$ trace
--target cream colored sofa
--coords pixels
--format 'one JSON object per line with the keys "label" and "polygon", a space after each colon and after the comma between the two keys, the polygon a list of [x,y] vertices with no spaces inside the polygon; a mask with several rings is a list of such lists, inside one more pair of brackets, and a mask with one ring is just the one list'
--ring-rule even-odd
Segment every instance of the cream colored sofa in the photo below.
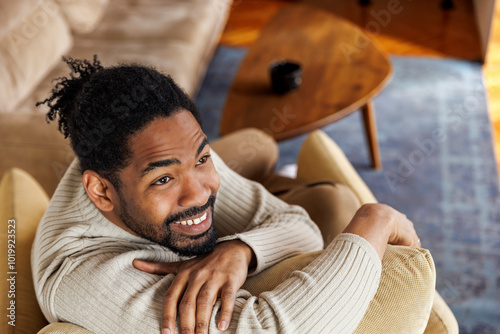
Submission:
{"label": "cream colored sofa", "polygon": [[45,107],[36,108],[35,103],[46,98],[53,86],[53,79],[68,74],[69,70],[62,60],[62,56],[91,59],[96,53],[104,66],[135,62],[153,66],[165,73],[170,74],[190,96],[195,96],[226,22],[232,0],[4,0],[0,1],[0,176],[9,168],[17,167],[27,171],[38,180],[50,196],[73,156],[67,141],[58,133],[56,124],[47,124],[44,119]]}

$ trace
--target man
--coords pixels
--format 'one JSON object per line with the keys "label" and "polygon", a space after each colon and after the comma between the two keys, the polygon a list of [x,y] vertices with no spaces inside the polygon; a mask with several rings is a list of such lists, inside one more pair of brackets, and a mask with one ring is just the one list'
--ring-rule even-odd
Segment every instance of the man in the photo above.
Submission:
{"label": "man", "polygon": [[306,267],[293,273],[274,289],[256,296],[240,289],[249,275],[255,275],[289,257],[322,249],[323,241],[319,229],[302,208],[286,204],[266,191],[262,185],[243,178],[227,167],[216,153],[212,152],[200,125],[200,117],[193,103],[171,78],[147,67],[129,64],[104,69],[95,57],[94,61],[66,60],[72,71],[71,78],[62,78],[45,102],[50,108],[48,120],[58,119],[60,130],[70,141],[77,157],[62,180],[39,226],[33,249],[33,272],[38,301],[48,321],[72,322],[97,333],[204,333],[222,331],[245,333],[267,332],[272,333],[351,333],[356,329],[377,290],[381,273],[381,261],[388,243],[412,246],[421,245],[412,223],[403,215],[387,206],[375,204],[361,207],[344,231],[332,241],[320,255]]}

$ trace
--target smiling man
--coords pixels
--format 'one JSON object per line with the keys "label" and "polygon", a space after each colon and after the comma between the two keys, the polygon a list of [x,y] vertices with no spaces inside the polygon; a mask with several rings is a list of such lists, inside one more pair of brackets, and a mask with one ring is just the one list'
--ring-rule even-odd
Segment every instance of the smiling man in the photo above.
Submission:
{"label": "smiling man", "polygon": [[[170,117],[157,119],[152,122],[130,140],[130,150],[135,153],[133,161],[123,169],[119,179],[127,179],[127,187],[120,186],[116,187],[120,210],[107,211],[105,215],[108,219],[129,232],[153,241],[172,250],[180,255],[187,256],[206,254],[214,249],[217,238],[212,219],[216,195],[219,187],[219,178],[212,163],[208,163],[210,158],[208,141],[192,114],[185,110],[179,110]],[[84,173],[83,182],[87,189],[92,188],[93,182],[101,182],[98,174],[89,170]],[[92,190],[86,190],[98,201],[100,195],[92,194]]]}
{"label": "smiling man", "polygon": [[[171,78],[147,67],[131,65],[103,68],[95,58],[94,62],[66,59],[73,72],[70,78],[62,78],[45,102],[50,108],[48,120],[58,120],[61,132],[69,139],[77,157],[61,181],[39,226],[33,249],[32,264],[37,297],[44,314],[50,322],[62,321],[77,324],[95,333],[202,333],[224,331],[243,333],[349,333],[355,331],[377,290],[381,273],[381,261],[388,243],[418,246],[419,240],[410,221],[402,214],[384,205],[365,205],[358,210],[344,231],[332,241],[320,255],[306,267],[282,278],[279,286],[255,296],[241,288],[249,275],[256,275],[276,264],[296,255],[323,249],[322,234],[302,207],[287,204],[269,193],[262,185],[245,179],[227,167],[219,156],[212,151],[200,125],[200,117],[193,103]],[[426,252],[414,251],[425,257]]]}

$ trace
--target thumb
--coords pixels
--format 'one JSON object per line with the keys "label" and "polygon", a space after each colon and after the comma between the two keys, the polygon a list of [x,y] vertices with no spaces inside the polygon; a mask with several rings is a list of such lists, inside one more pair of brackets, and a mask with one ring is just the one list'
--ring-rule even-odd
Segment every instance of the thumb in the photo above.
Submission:
{"label": "thumb", "polygon": [[147,261],[135,259],[133,262],[133,265],[135,268],[148,273],[155,274],[163,275],[172,274],[177,274],[181,262],[157,262]]}

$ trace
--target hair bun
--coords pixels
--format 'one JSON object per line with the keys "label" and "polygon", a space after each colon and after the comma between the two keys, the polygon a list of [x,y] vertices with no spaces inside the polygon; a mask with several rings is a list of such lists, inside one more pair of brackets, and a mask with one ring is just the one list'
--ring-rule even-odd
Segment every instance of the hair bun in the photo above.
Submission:
{"label": "hair bun", "polygon": [[76,59],[69,57],[63,57],[63,61],[67,64],[71,71],[69,78],[65,77],[56,78],[57,83],[51,91],[50,97],[42,101],[36,103],[37,107],[45,103],[49,108],[46,118],[47,122],[53,121],[59,116],[58,125],[59,130],[66,138],[70,135],[69,126],[77,99],[83,87],[92,77],[95,73],[103,69],[103,67],[95,54],[92,62],[85,59]]}

